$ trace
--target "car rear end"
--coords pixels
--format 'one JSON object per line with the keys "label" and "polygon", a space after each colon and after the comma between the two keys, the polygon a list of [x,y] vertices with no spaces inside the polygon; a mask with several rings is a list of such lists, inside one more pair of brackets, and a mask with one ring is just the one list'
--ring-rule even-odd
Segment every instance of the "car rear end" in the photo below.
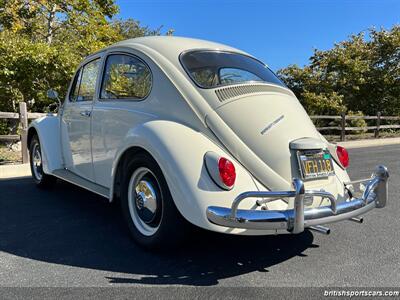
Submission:
{"label": "car rear end", "polygon": [[[383,166],[378,166],[370,178],[351,183],[346,171],[349,164],[348,153],[344,148],[328,143],[318,132],[307,114],[293,93],[264,65],[253,58],[241,54],[219,51],[194,51],[183,55],[181,60],[184,67],[212,108],[212,112],[206,116],[206,124],[240,165],[245,167],[262,186],[259,190],[240,193],[232,202],[231,207],[209,206],[206,212],[209,222],[225,227],[267,230],[272,229],[279,233],[300,233],[307,227],[326,233],[330,230],[320,225],[348,219],[360,222],[356,217],[376,207],[380,208],[386,205],[388,170]],[[240,209],[241,202],[253,199],[260,209]]]}

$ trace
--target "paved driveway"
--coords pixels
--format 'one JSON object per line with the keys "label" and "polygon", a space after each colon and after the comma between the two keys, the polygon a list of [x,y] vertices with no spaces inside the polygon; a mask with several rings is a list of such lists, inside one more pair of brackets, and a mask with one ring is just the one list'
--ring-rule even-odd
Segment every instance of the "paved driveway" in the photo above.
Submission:
{"label": "paved driveway", "polygon": [[206,286],[398,286],[400,281],[400,206],[398,197],[400,178],[399,168],[400,145],[351,150],[351,174],[355,177],[368,176],[376,163],[385,163],[391,171],[390,186],[390,202],[384,210],[375,210],[368,215],[362,225],[350,222],[331,225],[331,235],[327,236],[307,231],[297,236],[247,237],[230,236],[199,232],[183,247],[171,253],[157,254],[147,252],[137,247],[130,239],[123,223],[118,209],[112,207],[103,198],[66,183],[60,183],[53,191],[41,191],[35,188],[30,178],[0,180],[0,286],[108,286],[119,285],[126,286],[149,285],[164,286],[173,285]]}

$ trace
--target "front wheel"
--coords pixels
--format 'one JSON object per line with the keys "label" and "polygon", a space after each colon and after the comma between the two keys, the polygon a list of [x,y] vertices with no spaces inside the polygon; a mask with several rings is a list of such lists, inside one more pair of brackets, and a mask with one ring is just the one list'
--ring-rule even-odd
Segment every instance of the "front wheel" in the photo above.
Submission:
{"label": "front wheel", "polygon": [[154,159],[149,155],[145,153],[138,153],[131,161],[128,167],[127,172],[122,184],[121,203],[122,210],[124,217],[134,241],[140,245],[145,247],[154,249],[164,247],[175,246],[183,240],[188,227],[187,221],[181,216],[176,207],[169,190],[168,186],[160,168]]}
{"label": "front wheel", "polygon": [[43,168],[43,158],[41,150],[41,146],[38,137],[34,136],[31,141],[29,150],[30,154],[30,165],[32,176],[37,186],[41,188],[49,188],[53,187],[56,182],[56,178],[50,175],[44,173]]}

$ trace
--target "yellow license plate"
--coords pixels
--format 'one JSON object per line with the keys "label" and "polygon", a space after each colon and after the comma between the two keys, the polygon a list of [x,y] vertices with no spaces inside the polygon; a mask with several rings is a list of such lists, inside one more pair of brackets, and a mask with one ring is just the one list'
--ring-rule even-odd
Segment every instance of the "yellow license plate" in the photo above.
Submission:
{"label": "yellow license plate", "polygon": [[327,151],[314,151],[310,150],[308,151],[298,151],[297,155],[301,174],[303,180],[312,179],[325,178],[329,176],[334,174],[334,171],[331,154]]}

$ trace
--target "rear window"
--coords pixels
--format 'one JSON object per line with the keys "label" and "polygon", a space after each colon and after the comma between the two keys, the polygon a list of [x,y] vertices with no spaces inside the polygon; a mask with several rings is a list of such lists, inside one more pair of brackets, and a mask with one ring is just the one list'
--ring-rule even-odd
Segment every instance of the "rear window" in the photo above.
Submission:
{"label": "rear window", "polygon": [[282,82],[269,68],[259,61],[248,56],[236,53],[216,51],[192,51],[181,55],[181,63],[189,75],[196,84],[203,88],[214,88],[219,86],[253,82],[264,82],[276,84],[281,86],[285,86]]}

